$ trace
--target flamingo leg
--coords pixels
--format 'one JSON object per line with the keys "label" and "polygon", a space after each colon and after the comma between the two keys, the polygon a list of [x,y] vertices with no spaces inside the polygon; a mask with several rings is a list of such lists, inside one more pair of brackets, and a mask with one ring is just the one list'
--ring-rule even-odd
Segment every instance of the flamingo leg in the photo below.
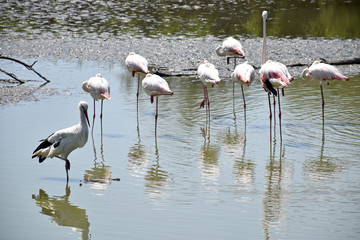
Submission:
{"label": "flamingo leg", "polygon": [[244,92],[243,87],[243,85],[241,85],[242,94],[243,98],[244,106],[244,116],[245,126],[246,124],[246,104]]}
{"label": "flamingo leg", "polygon": [[101,101],[101,112],[100,116],[101,124],[101,135],[103,135],[102,119],[103,113],[102,115],[103,111],[103,98]]}
{"label": "flamingo leg", "polygon": [[276,99],[274,94],[273,96],[273,101],[274,115],[274,127],[276,124],[276,116],[275,118],[276,114]]}
{"label": "flamingo leg", "polygon": [[280,98],[280,94],[278,94],[278,98],[279,112],[279,120],[280,134],[280,140],[282,143],[282,134],[281,119],[281,111]]}
{"label": "flamingo leg", "polygon": [[206,100],[206,86],[203,86],[203,88],[204,96],[202,101],[200,105],[200,108],[204,107]]}
{"label": "flamingo leg", "polygon": [[322,117],[323,127],[324,125],[324,107],[325,105],[324,98],[322,85],[320,85],[322,100]]}
{"label": "flamingo leg", "polygon": [[140,79],[140,75],[138,74],[137,89],[137,94],[136,92],[137,100],[137,113],[138,111],[138,105],[139,91]]}
{"label": "flamingo leg", "polygon": [[94,101],[94,110],[93,119],[92,128],[92,132],[91,132],[93,135],[94,123],[96,114],[95,113],[95,98]]}
{"label": "flamingo leg", "polygon": [[158,112],[158,97],[156,97],[156,106],[155,121],[155,136],[157,136],[157,126]]}
{"label": "flamingo leg", "polygon": [[272,133],[271,135],[272,125],[272,115],[271,106],[270,93],[268,93],[268,98],[269,108],[269,112],[270,126],[270,141],[271,143]]}
{"label": "flamingo leg", "polygon": [[206,87],[206,98],[207,104],[208,114],[208,118],[210,122],[210,99],[209,101],[208,91]]}

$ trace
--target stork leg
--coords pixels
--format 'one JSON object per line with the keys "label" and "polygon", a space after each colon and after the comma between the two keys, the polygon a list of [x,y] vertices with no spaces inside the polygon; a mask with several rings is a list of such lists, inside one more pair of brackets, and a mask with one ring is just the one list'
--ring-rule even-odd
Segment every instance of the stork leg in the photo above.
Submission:
{"label": "stork leg", "polygon": [[101,112],[100,116],[101,124],[101,137],[103,134],[103,129],[102,120],[103,106],[103,98],[101,101]]}
{"label": "stork leg", "polygon": [[325,104],[324,100],[323,91],[322,85],[320,85],[322,100],[322,117],[323,127],[324,125],[324,108]]}
{"label": "stork leg", "polygon": [[[279,121],[280,135],[280,140],[282,143],[282,134],[281,119],[281,109],[280,98],[280,94],[278,94],[278,99],[279,113]],[[279,93],[279,90],[278,91]]]}
{"label": "stork leg", "polygon": [[69,181],[69,177],[68,172],[70,169],[70,161],[67,159],[65,159],[65,167],[67,178],[67,183]]}
{"label": "stork leg", "polygon": [[91,133],[93,134],[94,125],[95,117],[96,113],[95,115],[95,98],[94,100],[94,110],[93,119],[92,128],[92,132]]}
{"label": "stork leg", "polygon": [[246,104],[244,92],[243,87],[243,85],[241,85],[242,94],[243,98],[244,106],[244,115],[245,127],[246,125]]}
{"label": "stork leg", "polygon": [[157,136],[157,126],[158,112],[158,97],[156,97],[156,106],[155,121],[155,136]]}

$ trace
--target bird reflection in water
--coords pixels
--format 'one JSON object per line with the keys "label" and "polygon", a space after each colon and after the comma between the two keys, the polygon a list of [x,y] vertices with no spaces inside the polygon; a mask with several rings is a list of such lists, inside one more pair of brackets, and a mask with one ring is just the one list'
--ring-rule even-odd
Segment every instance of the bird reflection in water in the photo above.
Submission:
{"label": "bird reflection in water", "polygon": [[38,195],[34,194],[32,195],[32,199],[34,199],[37,206],[41,208],[40,214],[41,213],[45,215],[50,216],[50,220],[60,226],[71,227],[73,231],[80,233],[81,239],[85,240],[90,239],[89,227],[90,225],[88,218],[86,214],[86,210],[72,204],[69,199],[71,193],[70,188],[67,183],[65,190],[65,195],[61,196],[50,196],[41,188]]}
{"label": "bird reflection in water", "polygon": [[155,138],[155,154],[156,158],[155,161],[148,169],[145,176],[145,193],[153,200],[160,200],[164,199],[170,195],[167,193],[170,189],[170,184],[172,181],[172,179],[167,171],[163,170],[160,165],[160,157],[157,145],[157,141]]}
{"label": "bird reflection in water", "polygon": [[270,233],[272,228],[279,226],[286,215],[285,210],[287,209],[286,202],[287,182],[291,177],[291,166],[287,163],[283,162],[285,155],[285,147],[284,149],[280,143],[280,151],[278,157],[276,154],[276,140],[274,137],[274,144],[272,149],[270,149],[270,158],[268,164],[266,165],[265,180],[266,180],[263,198],[263,213],[264,217],[262,221],[264,229],[265,235],[265,239],[270,239]]}
{"label": "bird reflection in water", "polygon": [[242,191],[247,189],[245,187],[253,187],[254,183],[254,171],[255,165],[252,161],[245,158],[246,142],[246,130],[244,130],[244,134],[240,134],[237,129],[236,124],[233,133],[229,127],[226,133],[224,139],[225,149],[226,153],[230,155],[235,159],[233,168],[233,172],[235,181],[239,186],[238,190]]}
{"label": "bird reflection in water", "polygon": [[210,139],[204,138],[204,144],[201,149],[200,161],[202,178],[205,180],[211,180],[213,182],[217,182],[218,179],[220,174],[220,170],[218,161],[219,159],[219,153],[221,148],[220,145],[216,144],[212,144],[210,143]]}
{"label": "bird reflection in water", "polygon": [[322,141],[319,156],[313,159],[307,160],[304,163],[304,171],[309,180],[312,181],[328,182],[328,180],[333,178],[344,169],[344,167],[343,162],[339,159],[325,155],[324,156],[325,136],[324,131],[324,127],[323,125],[322,134]]}
{"label": "bird reflection in water", "polygon": [[136,143],[131,147],[130,148],[128,155],[128,167],[131,172],[135,174],[135,176],[138,176],[138,174],[144,175],[145,170],[149,164],[150,160],[150,155],[147,151],[146,146],[141,143],[141,140],[139,128],[139,123],[137,126],[137,134],[138,138]]}
{"label": "bird reflection in water", "polygon": [[101,135],[101,141],[100,150],[101,160],[99,163],[97,160],[97,153],[94,140],[94,137],[92,136],[93,149],[94,153],[94,166],[90,169],[85,171],[84,178],[84,182],[88,184],[90,184],[91,189],[100,190],[106,190],[107,186],[111,183],[111,180],[118,180],[116,179],[111,179],[111,175],[112,171],[110,166],[106,166],[105,164],[103,146],[103,138]]}

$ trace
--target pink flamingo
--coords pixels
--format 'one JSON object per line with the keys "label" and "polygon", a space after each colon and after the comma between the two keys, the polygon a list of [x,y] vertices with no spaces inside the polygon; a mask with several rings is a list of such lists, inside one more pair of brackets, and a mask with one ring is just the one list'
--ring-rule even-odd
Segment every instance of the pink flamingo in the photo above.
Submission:
{"label": "pink flamingo", "polygon": [[82,87],[85,92],[90,93],[90,94],[94,100],[94,111],[92,127],[92,134],[93,134],[95,115],[95,101],[100,100],[101,100],[101,111],[100,115],[101,125],[101,136],[102,134],[102,126],[103,106],[103,100],[105,99],[110,100],[110,86],[108,82],[105,78],[103,78],[101,74],[96,74],[96,76],[92,77],[88,80],[83,82]]}
{"label": "pink flamingo", "polygon": [[171,91],[168,84],[165,79],[157,75],[148,73],[146,76],[142,81],[142,86],[147,94],[150,96],[150,100],[152,104],[154,100],[154,97],[156,97],[156,104],[155,123],[155,136],[157,136],[157,129],[158,109],[158,97],[162,95],[173,95],[173,91]]}
{"label": "pink flamingo", "polygon": [[259,70],[260,75],[260,79],[263,87],[268,93],[269,106],[270,116],[269,114],[270,122],[270,129],[271,127],[271,120],[272,116],[270,100],[270,93],[273,93],[274,99],[274,112],[275,110],[275,96],[278,96],[279,115],[280,127],[280,137],[282,141],[281,126],[281,115],[280,96],[278,93],[279,88],[287,87],[294,78],[290,74],[284,64],[270,60],[266,61],[266,23],[268,15],[267,11],[263,11],[262,15],[263,21],[263,38],[262,61],[262,65],[260,71]]}
{"label": "pink flamingo", "polygon": [[322,84],[325,82],[329,84],[329,82],[333,80],[347,81],[350,79],[349,78],[341,74],[337,68],[328,64],[322,63],[318,62],[320,61],[315,61],[309,68],[305,68],[302,72],[302,77],[312,79],[319,80],[320,84],[321,93],[322,99],[322,111],[323,127],[324,125],[324,107],[325,103],[324,100]]}
{"label": "pink flamingo", "polygon": [[239,82],[241,85],[242,94],[243,98],[244,106],[244,110],[245,126],[246,124],[246,104],[245,97],[244,93],[243,86],[244,85],[250,86],[255,78],[255,72],[253,66],[251,66],[247,61],[243,63],[238,65],[237,65],[235,69],[231,75],[234,82]]}
{"label": "pink flamingo", "polygon": [[137,100],[137,111],[138,109],[138,103],[139,91],[140,79],[140,75],[150,73],[150,72],[148,69],[148,62],[145,58],[140,55],[133,52],[131,52],[128,56],[125,61],[127,68],[131,73],[134,78],[135,74],[139,75],[138,76],[137,93],[136,92]]}
{"label": "pink flamingo", "polygon": [[218,56],[227,56],[227,64],[229,64],[229,59],[232,58],[230,57],[235,58],[235,64],[233,65],[236,65],[236,58],[244,58],[245,56],[245,54],[242,48],[242,46],[240,42],[232,37],[227,37],[229,38],[225,39],[221,46],[219,46],[216,48],[216,52]]}
{"label": "pink flamingo", "polygon": [[201,64],[200,64],[197,70],[199,78],[200,78],[203,84],[204,97],[200,105],[200,108],[206,106],[206,113],[210,120],[210,102],[207,89],[207,86],[212,86],[212,87],[216,84],[218,84],[221,80],[219,77],[219,73],[218,71],[213,64],[209,63],[207,60],[203,60],[205,61]]}

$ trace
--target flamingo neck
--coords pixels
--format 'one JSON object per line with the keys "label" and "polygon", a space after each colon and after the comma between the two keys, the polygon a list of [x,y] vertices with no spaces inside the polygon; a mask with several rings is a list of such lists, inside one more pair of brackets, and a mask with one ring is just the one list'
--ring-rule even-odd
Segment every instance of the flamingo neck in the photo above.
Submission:
{"label": "flamingo neck", "polygon": [[216,52],[218,56],[225,56],[226,54],[224,51],[223,47],[221,46],[220,46],[216,48]]}
{"label": "flamingo neck", "polygon": [[264,20],[263,23],[263,42],[262,55],[262,59],[261,64],[264,64],[266,61],[266,20]]}

